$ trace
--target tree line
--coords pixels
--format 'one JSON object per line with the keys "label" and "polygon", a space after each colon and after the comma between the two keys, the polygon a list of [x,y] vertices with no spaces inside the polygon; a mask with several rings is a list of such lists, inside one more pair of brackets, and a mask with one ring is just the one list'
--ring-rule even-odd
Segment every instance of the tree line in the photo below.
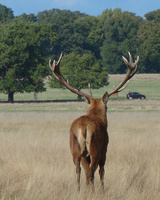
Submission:
{"label": "tree line", "polygon": [[99,17],[92,16],[76,11],[53,9],[40,12],[36,15],[32,14],[25,14],[15,17],[12,10],[0,4],[0,92],[8,94],[8,101],[13,102],[15,92],[41,92],[45,91],[44,80],[48,75],[50,87],[61,87],[57,81],[52,76],[48,64],[49,57],[57,60],[63,51],[64,55],[61,65],[62,72],[71,85],[76,88],[84,88],[88,87],[88,83],[91,83],[92,88],[99,88],[108,84],[108,74],[125,73],[126,69],[125,65],[122,60],[122,55],[127,56],[129,50],[135,58],[138,54],[140,56],[139,73],[160,73],[160,9],[146,14],[144,19],[130,12],[124,12],[120,9],[106,9]]}

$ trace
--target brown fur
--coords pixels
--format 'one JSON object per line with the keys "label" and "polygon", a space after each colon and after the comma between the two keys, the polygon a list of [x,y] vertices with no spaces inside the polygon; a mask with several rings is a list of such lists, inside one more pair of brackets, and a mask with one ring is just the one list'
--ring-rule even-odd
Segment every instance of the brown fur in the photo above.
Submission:
{"label": "brown fur", "polygon": [[107,148],[109,140],[107,129],[106,106],[106,102],[105,98],[101,98],[103,99],[91,99],[90,105],[86,115],[80,117],[74,121],[73,122],[70,129],[70,147],[73,158],[73,161],[76,166],[77,179],[78,185],[79,190],[80,188],[80,176],[81,168],[80,166],[81,162],[84,169],[86,177],[86,184],[92,183],[93,185],[94,181],[94,174],[98,166],[99,166],[99,172],[102,185],[103,187],[104,185],[103,181],[104,177],[104,164],[105,166]]}

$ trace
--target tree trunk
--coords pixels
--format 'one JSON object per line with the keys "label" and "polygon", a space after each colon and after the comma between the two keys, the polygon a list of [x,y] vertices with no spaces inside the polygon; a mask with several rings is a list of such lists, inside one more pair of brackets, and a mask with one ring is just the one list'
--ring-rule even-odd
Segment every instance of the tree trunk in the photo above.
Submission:
{"label": "tree trunk", "polygon": [[13,92],[9,92],[8,95],[8,102],[13,103],[14,101],[14,93]]}
{"label": "tree trunk", "polygon": [[82,99],[82,98],[79,94],[77,97],[77,100],[81,101]]}
{"label": "tree trunk", "polygon": [[[82,98],[79,94],[77,97],[77,100],[82,100]],[[78,89],[79,93],[81,91],[81,87],[79,87]]]}

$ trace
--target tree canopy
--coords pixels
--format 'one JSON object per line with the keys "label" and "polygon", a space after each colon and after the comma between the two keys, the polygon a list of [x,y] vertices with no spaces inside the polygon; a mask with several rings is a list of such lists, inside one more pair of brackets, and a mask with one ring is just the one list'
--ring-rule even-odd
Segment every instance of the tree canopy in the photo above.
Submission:
{"label": "tree canopy", "polygon": [[[48,55],[46,54],[47,50],[44,43],[50,43],[53,39],[53,33],[50,26],[44,26],[36,24],[26,23],[20,22],[19,24],[16,19],[15,23],[8,24],[6,25],[0,26],[1,37],[0,38],[0,90],[3,92],[8,94],[8,100],[13,102],[13,94],[17,92],[29,92],[33,91],[37,92],[41,92],[45,90],[43,80],[48,74],[48,69],[45,67],[46,63],[46,59]],[[52,34],[52,39],[50,38]]]}
{"label": "tree canopy", "polygon": [[121,9],[116,9],[112,11],[110,10],[106,10],[102,15],[102,16],[104,20],[104,27],[105,37],[104,39],[101,53],[103,65],[108,73],[125,73],[126,68],[123,62],[122,61],[122,55],[126,55],[128,51],[131,51],[133,55],[137,54],[138,45],[137,40],[137,33],[139,28],[142,23],[142,18],[138,17],[137,17],[132,13],[126,12],[122,12]]}
{"label": "tree canopy", "polygon": [[[51,74],[48,65],[48,60],[51,58],[57,59],[63,51],[64,55],[62,62],[62,70],[65,77],[73,87],[77,88],[81,87],[86,88],[89,82],[93,88],[98,88],[108,84],[108,73],[125,73],[126,68],[122,60],[122,55],[127,56],[127,52],[130,51],[134,57],[140,55],[140,64],[139,73],[160,73],[160,9],[145,14],[146,20],[133,13],[124,11],[120,9],[108,10],[107,8],[99,17],[92,16],[76,11],[53,9],[40,12],[36,15],[31,13],[30,15],[25,14],[15,17],[12,10],[0,4],[0,92],[8,93],[8,99],[12,102],[14,93],[19,92],[40,92],[45,91],[44,78]],[[61,87],[53,77],[50,85],[53,87]]]}
{"label": "tree canopy", "polygon": [[141,54],[140,72],[153,73],[160,72],[160,23],[156,24],[152,22],[147,22],[141,26],[138,33],[139,50],[140,56]]}

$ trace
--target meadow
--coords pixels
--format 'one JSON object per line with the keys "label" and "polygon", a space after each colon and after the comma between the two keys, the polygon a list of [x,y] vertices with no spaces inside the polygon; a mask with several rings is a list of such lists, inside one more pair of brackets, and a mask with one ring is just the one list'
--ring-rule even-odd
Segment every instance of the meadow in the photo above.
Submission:
{"label": "meadow", "polygon": [[[119,96],[118,100],[122,99],[123,101],[126,97],[126,94],[131,91],[134,92],[139,92],[146,95],[148,99],[155,99],[155,100],[160,98],[159,87],[160,78],[160,74],[136,74],[132,79],[126,89],[119,94]],[[54,89],[49,87],[46,80],[46,92],[38,93],[37,98],[39,101],[56,100],[60,100],[64,99],[71,100],[75,100],[77,97],[72,93],[65,89]],[[106,91],[110,92],[113,88],[113,87],[118,85],[123,79],[125,75],[109,75],[109,85],[101,88],[97,90],[92,91],[95,98],[100,98],[105,92]],[[34,101],[34,95],[31,91],[31,93],[15,93],[14,97],[15,101]],[[7,101],[7,95],[2,93],[0,93],[0,104],[3,100],[3,102]],[[84,92],[88,93],[87,89],[84,90]],[[110,98],[115,99],[115,96]],[[91,87],[92,89],[92,84]]]}
{"label": "meadow", "polygon": [[[160,75],[144,75],[142,80],[139,76],[135,77],[128,87],[119,96],[112,97],[108,103],[108,121],[109,125],[108,130],[110,139],[105,168],[105,188],[102,192],[100,185],[98,170],[95,175],[95,191],[94,193],[85,186],[85,178],[83,169],[81,179],[81,191],[77,193],[75,170],[69,148],[69,129],[71,124],[74,119],[84,114],[88,106],[85,102],[47,103],[18,103],[12,104],[4,103],[0,103],[0,199],[3,200],[63,200],[98,200],[108,200],[160,200],[160,97],[158,91],[157,93],[160,79]],[[127,100],[125,96],[127,92],[137,88],[138,92],[144,93],[148,98],[145,100]],[[103,88],[98,91],[94,90],[92,94],[102,96],[105,90]],[[114,84],[118,83],[121,77],[116,75],[112,76]],[[54,89],[50,89],[47,93],[59,91],[59,96],[63,96],[66,91],[61,94],[60,90]],[[23,99],[30,99],[29,94],[24,94]],[[22,99],[21,95],[16,97],[18,100]],[[107,88],[111,89],[113,84],[110,84]],[[0,99],[6,99],[3,95]]]}

